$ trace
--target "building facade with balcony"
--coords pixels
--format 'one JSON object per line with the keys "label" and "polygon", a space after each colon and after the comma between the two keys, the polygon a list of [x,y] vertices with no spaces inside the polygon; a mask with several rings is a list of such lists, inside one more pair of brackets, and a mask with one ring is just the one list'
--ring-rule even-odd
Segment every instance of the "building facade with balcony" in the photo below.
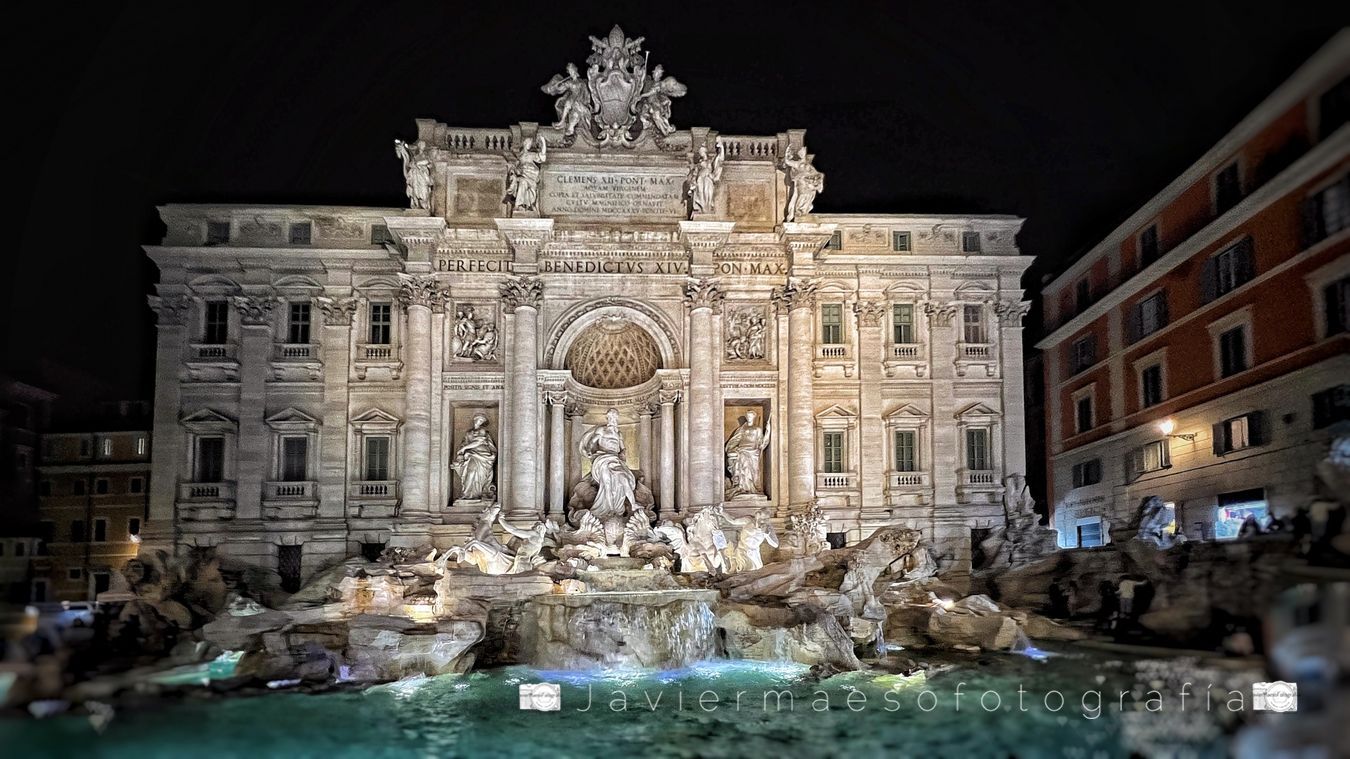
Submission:
{"label": "building facade with balcony", "polygon": [[98,594],[109,589],[113,572],[120,571],[137,554],[149,511],[150,461],[150,434],[148,430],[121,430],[98,432],[59,432],[44,434],[38,471],[39,509],[43,535],[33,558],[32,600],[96,600]]}
{"label": "building facade with balcony", "polygon": [[1051,506],[1062,546],[1097,545],[1133,517],[1146,497],[1157,496],[1173,510],[1178,531],[1199,539],[1232,536],[1246,514],[1286,516],[1314,498],[1314,463],[1324,455],[1333,428],[1350,417],[1350,176],[1350,32],[1333,39],[1190,168],[1054,280],[1043,291],[1046,334],[1037,345],[1044,357]]}
{"label": "building facade with balcony", "polygon": [[[741,516],[766,508],[779,520],[818,504],[836,541],[855,541],[888,523],[914,526],[951,544],[950,556],[968,557],[970,530],[1002,523],[1004,482],[1024,469],[1020,275],[1031,262],[1015,245],[1021,220],[1010,216],[816,214],[794,201],[796,172],[784,160],[806,156],[802,130],[757,138],[638,126],[604,144],[591,131],[524,123],[505,129],[461,129],[423,120],[409,152],[411,209],[322,206],[173,205],[160,209],[168,234],[147,252],[159,268],[155,454],[147,545],[214,545],[227,554],[275,570],[291,585],[343,557],[393,545],[456,544],[484,507],[498,501],[508,520],[562,519],[591,465],[578,448],[584,434],[616,410],[627,466],[639,472],[638,495],[672,520],[718,503]],[[739,488],[729,477],[728,449],[743,424],[765,440]]]}

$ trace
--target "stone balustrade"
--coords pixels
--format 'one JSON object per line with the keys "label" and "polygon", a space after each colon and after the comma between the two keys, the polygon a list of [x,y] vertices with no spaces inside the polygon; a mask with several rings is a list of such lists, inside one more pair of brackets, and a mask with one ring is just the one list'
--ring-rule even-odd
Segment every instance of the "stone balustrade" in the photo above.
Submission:
{"label": "stone balustrade", "polygon": [[817,491],[824,490],[852,490],[857,488],[857,479],[855,473],[850,472],[840,473],[822,473],[818,472],[816,476],[816,487]]}
{"label": "stone balustrade", "polygon": [[313,481],[280,481],[264,483],[264,500],[317,500],[317,483]]}
{"label": "stone balustrade", "polygon": [[189,348],[195,361],[206,362],[218,361],[223,362],[232,362],[237,360],[238,349],[236,344],[230,343],[192,343]]}
{"label": "stone balustrade", "polygon": [[236,493],[236,486],[234,482],[224,481],[220,482],[205,482],[201,483],[187,482],[179,484],[179,501],[234,501]]}

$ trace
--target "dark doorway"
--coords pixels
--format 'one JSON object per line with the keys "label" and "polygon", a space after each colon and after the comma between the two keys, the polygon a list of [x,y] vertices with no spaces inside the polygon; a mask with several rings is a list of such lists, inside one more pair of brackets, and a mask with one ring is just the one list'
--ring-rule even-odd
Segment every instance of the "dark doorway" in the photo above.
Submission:
{"label": "dark doorway", "polygon": [[281,577],[281,586],[284,591],[291,593],[297,592],[301,585],[301,569],[302,545],[283,545],[278,547],[278,571]]}
{"label": "dark doorway", "polygon": [[360,551],[363,558],[367,561],[373,562],[378,560],[386,547],[386,543],[373,543],[367,542],[360,544]]}

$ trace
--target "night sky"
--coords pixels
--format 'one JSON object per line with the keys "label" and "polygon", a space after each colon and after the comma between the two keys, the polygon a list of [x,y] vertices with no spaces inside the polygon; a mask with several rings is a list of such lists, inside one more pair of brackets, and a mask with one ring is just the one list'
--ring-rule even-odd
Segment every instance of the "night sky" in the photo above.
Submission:
{"label": "night sky", "polygon": [[728,134],[770,134],[801,127],[828,182],[816,205],[821,212],[990,212],[1028,216],[1020,241],[1024,253],[1041,257],[1025,285],[1093,243],[1201,155],[1346,21],[1331,5],[1217,0],[1148,4],[896,3],[847,5],[833,2],[629,3],[170,3],[28,4],[26,20],[10,14],[6,47],[11,186],[18,188],[18,244],[0,256],[1,367],[42,380],[29,366],[44,358],[105,380],[111,397],[150,397],[153,321],[144,299],[157,275],[139,247],[160,239],[154,205],[172,202],[338,203],[401,206],[407,203],[391,140],[415,135],[413,118],[428,117],[463,126],[504,127],[523,120],[552,121],[552,99],[538,87],[589,52],[587,34],[601,35],[617,22],[690,90],[673,108],[676,126],[704,125]]}

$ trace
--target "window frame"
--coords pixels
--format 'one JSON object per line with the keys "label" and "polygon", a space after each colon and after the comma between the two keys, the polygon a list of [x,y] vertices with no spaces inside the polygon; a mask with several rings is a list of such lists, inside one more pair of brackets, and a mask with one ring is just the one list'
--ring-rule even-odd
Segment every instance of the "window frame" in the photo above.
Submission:
{"label": "window frame", "polygon": [[[846,467],[847,435],[846,431],[838,430],[822,430],[821,437],[822,458],[820,472],[828,474],[842,474],[847,473]],[[838,454],[832,458],[831,453],[832,450]],[[832,440],[837,442],[836,446],[831,445]]]}
{"label": "window frame", "polygon": [[962,253],[982,253],[982,236],[978,230],[962,230],[960,244]]}
{"label": "window frame", "polygon": [[[1096,395],[1096,383],[1094,382],[1072,391],[1070,398],[1071,402],[1073,425],[1073,435],[1080,435],[1091,431],[1098,426]],[[1083,428],[1082,402],[1087,401],[1089,427]]]}
{"label": "window frame", "polygon": [[204,245],[209,246],[226,245],[232,240],[232,222],[219,220],[207,220],[204,237]]}
{"label": "window frame", "polygon": [[202,316],[201,345],[225,345],[229,344],[232,332],[231,325],[231,312],[229,300],[213,298],[202,301]]}
{"label": "window frame", "polygon": [[1074,376],[1087,370],[1097,363],[1096,354],[1096,334],[1090,333],[1070,342],[1070,376]]}
{"label": "window frame", "polygon": [[[1212,173],[1210,182],[1211,194],[1211,208],[1215,217],[1221,216],[1241,203],[1246,196],[1244,159],[1239,155],[1221,166]],[[1231,171],[1234,181],[1233,189],[1236,193],[1236,197],[1230,198],[1224,197],[1224,183],[1222,178]],[[1223,204],[1228,200],[1232,200],[1227,205]]]}
{"label": "window frame", "polygon": [[[893,472],[914,473],[923,471],[919,439],[919,430],[914,428],[906,429],[893,429],[891,435],[893,451]],[[901,452],[907,449],[911,453],[909,462],[902,461]],[[910,442],[907,448],[901,445],[902,436],[908,437]]]}
{"label": "window frame", "polygon": [[[840,302],[820,303],[819,315],[820,321],[820,340],[822,345],[841,345],[846,344],[844,317],[844,303]],[[827,313],[837,314],[837,321],[831,322],[827,317]],[[831,329],[837,330],[837,334],[831,336]]]}
{"label": "window frame", "polygon": [[[390,481],[394,479],[393,454],[393,433],[380,432],[361,435],[361,470],[362,481],[373,482]],[[370,467],[371,443],[377,440],[383,441],[384,447],[382,468],[385,476],[377,478],[371,476],[372,472]]]}
{"label": "window frame", "polygon": [[[312,245],[313,239],[313,223],[310,221],[300,221],[298,222],[290,222],[288,230],[288,244],[297,246],[301,245],[306,246]],[[303,230],[303,234],[297,234],[297,233]]]}
{"label": "window frame", "polygon": [[[1143,270],[1162,257],[1160,220],[1155,220],[1144,226],[1136,235],[1136,252],[1139,270]],[[1152,255],[1148,255],[1144,243],[1146,235],[1152,231]]]}
{"label": "window frame", "polygon": [[892,252],[913,252],[913,242],[912,233],[907,230],[892,230]]}
{"label": "window frame", "polygon": [[[1218,382],[1240,374],[1255,367],[1256,363],[1254,348],[1254,339],[1252,326],[1253,306],[1249,304],[1207,325],[1211,337],[1213,381]],[[1224,358],[1222,344],[1224,335],[1239,327],[1243,328],[1242,336],[1245,365],[1242,369],[1224,375],[1223,368]]]}
{"label": "window frame", "polygon": [[[986,305],[979,303],[964,303],[961,308],[962,342],[969,345],[988,345],[992,344],[990,337],[989,324]],[[977,314],[979,318],[973,321],[969,318],[971,313]],[[972,339],[972,327],[974,327],[975,337],[980,339]]]}
{"label": "window frame", "polygon": [[[312,303],[308,300],[288,301],[286,331],[288,345],[308,345],[312,343],[313,310]],[[298,318],[297,310],[302,317]]]}
{"label": "window frame", "polygon": [[[892,344],[899,345],[914,345],[919,344],[918,335],[918,327],[916,317],[916,306],[912,303],[893,303],[891,311]],[[908,324],[902,324],[899,318],[901,309],[908,309],[909,319]],[[908,327],[910,340],[899,340],[901,327]]]}
{"label": "window frame", "polygon": [[[1071,473],[1071,490],[1098,484],[1102,481],[1102,460],[1098,456],[1072,464]],[[1090,478],[1089,474],[1096,475]]]}
{"label": "window frame", "polygon": [[[367,324],[367,345],[392,346],[394,341],[394,304],[392,300],[372,300],[368,303]],[[383,309],[384,321],[376,321],[377,309]],[[382,327],[384,331],[383,339],[377,339],[376,327]]]}
{"label": "window frame", "polygon": [[[992,427],[983,425],[973,425],[965,428],[962,442],[963,450],[963,460],[966,471],[994,471],[995,465],[992,447]],[[977,437],[982,438],[982,449],[978,453],[972,443]],[[976,466],[976,464],[983,464],[983,466]]]}

